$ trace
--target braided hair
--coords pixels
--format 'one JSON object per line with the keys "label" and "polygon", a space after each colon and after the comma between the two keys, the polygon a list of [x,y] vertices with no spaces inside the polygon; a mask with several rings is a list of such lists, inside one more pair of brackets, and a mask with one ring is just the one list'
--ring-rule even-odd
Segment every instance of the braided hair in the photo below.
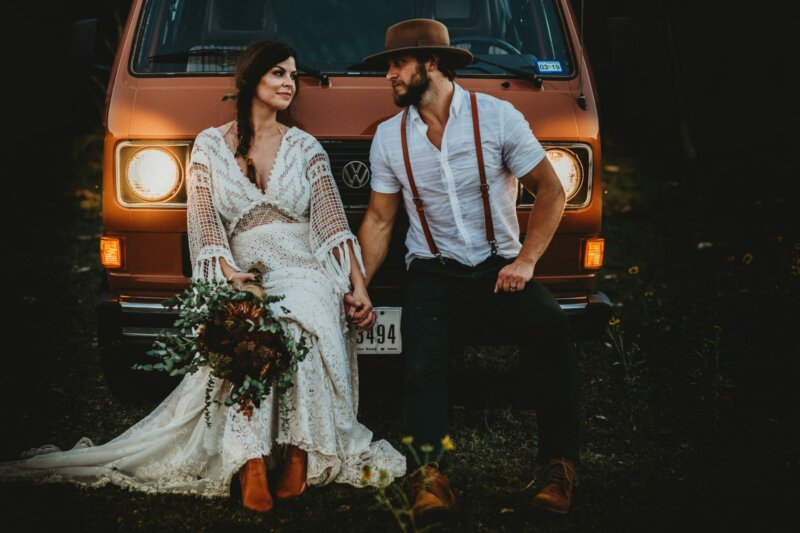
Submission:
{"label": "braided hair", "polygon": [[[238,57],[235,70],[236,102],[237,147],[235,157],[243,157],[247,165],[247,176],[255,185],[256,181],[255,165],[249,155],[254,129],[252,118],[252,102],[261,79],[270,69],[279,63],[291,57],[297,61],[297,53],[293,48],[282,42],[271,40],[262,40],[250,44]],[[299,84],[295,89],[295,96],[299,89]]]}

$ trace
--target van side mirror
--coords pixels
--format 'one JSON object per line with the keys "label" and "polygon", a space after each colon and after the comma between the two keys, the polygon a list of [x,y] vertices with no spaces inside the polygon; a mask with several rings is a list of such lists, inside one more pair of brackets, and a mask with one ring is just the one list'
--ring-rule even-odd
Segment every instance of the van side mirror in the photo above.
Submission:
{"label": "van side mirror", "polygon": [[610,61],[612,68],[627,71],[637,71],[642,65],[641,54],[642,46],[640,32],[640,25],[637,19],[630,17],[611,17],[607,19],[609,33]]}
{"label": "van side mirror", "polygon": [[85,19],[74,22],[72,34],[72,48],[77,65],[84,70],[91,71],[97,68],[104,70],[109,70],[110,66],[96,64],[97,58],[97,49],[100,19]]}

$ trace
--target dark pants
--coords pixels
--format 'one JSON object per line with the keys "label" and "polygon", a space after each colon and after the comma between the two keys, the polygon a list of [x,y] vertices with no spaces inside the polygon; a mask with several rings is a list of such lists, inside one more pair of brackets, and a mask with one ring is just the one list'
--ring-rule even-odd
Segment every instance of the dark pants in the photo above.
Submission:
{"label": "dark pants", "polygon": [[[560,456],[579,461],[579,409],[576,359],[571,338],[569,320],[550,292],[539,283],[531,279],[523,291],[513,293],[493,292],[499,270],[512,260],[495,256],[472,268],[447,258],[445,266],[435,259],[414,259],[409,268],[402,318],[403,351],[406,359],[404,411],[406,426],[423,461],[419,446],[430,443],[435,448],[428,457],[438,457],[442,437],[448,433],[447,373],[451,357],[462,350],[465,325],[475,318],[520,347],[520,381],[536,408],[539,432],[539,457],[541,461]],[[413,458],[409,455],[409,468],[416,466]]]}

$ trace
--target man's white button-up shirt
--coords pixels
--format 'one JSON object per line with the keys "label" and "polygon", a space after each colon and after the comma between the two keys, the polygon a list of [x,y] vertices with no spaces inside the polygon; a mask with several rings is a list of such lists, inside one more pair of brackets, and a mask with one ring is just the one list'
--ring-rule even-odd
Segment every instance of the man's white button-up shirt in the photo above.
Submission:
{"label": "man's white button-up shirt", "polygon": [[[439,151],[427,138],[427,126],[414,105],[410,107],[406,126],[409,155],[415,181],[433,239],[442,255],[466,265],[478,265],[492,253],[486,237],[483,202],[480,191],[480,180],[474,140],[471,103],[468,92],[454,82],[454,92]],[[520,251],[519,226],[516,214],[517,178],[530,172],[545,156],[545,151],[533,134],[524,116],[509,103],[478,92],[477,97],[483,153],[498,255],[514,259]],[[372,189],[380,193],[395,193],[402,190],[410,225],[406,238],[406,266],[416,257],[433,258],[423,231],[406,174],[401,141],[402,112],[379,125],[372,143],[370,156]]]}

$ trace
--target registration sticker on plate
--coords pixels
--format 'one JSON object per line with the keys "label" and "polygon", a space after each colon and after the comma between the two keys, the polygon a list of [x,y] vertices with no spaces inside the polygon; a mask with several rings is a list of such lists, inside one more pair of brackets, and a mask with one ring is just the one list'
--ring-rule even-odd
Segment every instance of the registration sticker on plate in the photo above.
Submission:
{"label": "registration sticker on plate", "polygon": [[376,307],[375,311],[377,319],[373,327],[369,330],[358,333],[358,354],[398,354],[402,353],[402,344],[400,331],[401,313],[401,307]]}

